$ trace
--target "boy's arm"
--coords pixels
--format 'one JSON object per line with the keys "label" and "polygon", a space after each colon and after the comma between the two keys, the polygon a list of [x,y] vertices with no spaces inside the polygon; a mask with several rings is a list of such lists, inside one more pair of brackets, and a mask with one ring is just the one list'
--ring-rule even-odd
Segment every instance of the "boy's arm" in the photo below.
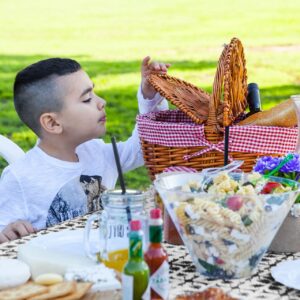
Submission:
{"label": "boy's arm", "polygon": [[[141,84],[138,91],[137,98],[138,98],[139,112],[142,114],[149,112],[155,111],[164,110],[168,109],[168,104],[167,100],[158,93],[155,90],[148,82],[148,76],[152,73],[156,73],[165,74],[170,66],[170,64],[161,63],[155,62],[150,62],[150,57],[148,56],[143,59],[141,69],[141,78],[142,76]],[[140,144],[139,136],[138,135],[137,126],[135,126],[131,137],[126,141],[117,143],[118,150],[122,167],[122,171],[125,172],[132,170],[143,165],[144,164],[143,155]],[[105,158],[107,162],[111,162],[108,165],[115,166],[114,158],[111,144],[106,144],[106,153]],[[117,177],[117,172],[115,168],[114,173]]]}
{"label": "boy's arm", "polygon": [[141,84],[138,90],[137,96],[138,100],[139,112],[142,114],[149,112],[156,111],[164,110],[168,109],[168,103],[165,98],[160,95],[152,86],[148,81],[148,78],[151,73],[166,74],[167,70],[170,66],[170,64],[157,62],[156,61],[150,62],[150,57],[148,56],[143,59],[141,66]]}
{"label": "boy's arm", "polygon": [[0,233],[0,243],[11,241],[36,232],[32,225],[32,224],[27,221],[22,220],[18,220],[18,221],[8,224]]}
{"label": "boy's arm", "polygon": [[[21,221],[21,225],[19,224],[19,220],[28,220],[28,209],[26,204],[23,198],[22,190],[16,178],[11,171],[9,166],[3,170],[2,175],[0,181],[0,233],[1,231],[0,241],[6,241],[6,239],[14,239],[16,235],[18,236],[25,234],[30,233],[30,229],[23,223],[28,221]],[[25,230],[23,227],[25,226]]]}
{"label": "boy's arm", "polygon": [[141,86],[140,86],[137,93],[138,104],[139,112],[140,114],[144,114],[149,112],[153,112],[165,110],[168,110],[169,106],[168,103],[168,101],[157,92],[153,98],[149,100],[150,99],[145,99],[142,92]]}
{"label": "boy's arm", "polygon": [[148,56],[143,59],[141,67],[141,83],[142,91],[144,98],[151,99],[155,96],[156,92],[156,91],[148,81],[148,79],[149,75],[153,73],[160,74],[166,74],[168,69],[171,65],[169,63],[165,63],[159,62],[154,61],[150,63],[151,58],[149,57],[151,56]]}

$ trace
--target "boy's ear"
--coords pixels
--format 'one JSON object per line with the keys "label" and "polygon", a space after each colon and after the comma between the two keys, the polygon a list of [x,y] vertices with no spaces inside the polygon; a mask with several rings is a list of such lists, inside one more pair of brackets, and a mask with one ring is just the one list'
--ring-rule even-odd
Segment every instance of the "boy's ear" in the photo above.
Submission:
{"label": "boy's ear", "polygon": [[42,129],[48,133],[55,134],[60,134],[62,131],[62,126],[56,113],[52,112],[53,113],[45,113],[40,116],[40,122]]}

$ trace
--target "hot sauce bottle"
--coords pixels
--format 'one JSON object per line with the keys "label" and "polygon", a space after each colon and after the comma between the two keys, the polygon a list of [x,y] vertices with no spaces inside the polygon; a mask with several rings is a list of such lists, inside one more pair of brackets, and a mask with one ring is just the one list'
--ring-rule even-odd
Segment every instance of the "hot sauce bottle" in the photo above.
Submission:
{"label": "hot sauce bottle", "polygon": [[160,208],[155,208],[150,211],[149,230],[149,239],[150,241],[149,246],[144,256],[147,263],[150,269],[150,279],[151,299],[168,299],[169,289],[169,267],[167,254],[162,245],[163,226],[162,215]]}
{"label": "hot sauce bottle", "polygon": [[133,220],[130,222],[129,243],[129,259],[125,266],[123,270],[122,277],[122,284],[123,300],[150,300],[149,272],[148,266],[143,258],[143,248],[142,244],[143,238],[143,234],[141,230],[141,220]]}

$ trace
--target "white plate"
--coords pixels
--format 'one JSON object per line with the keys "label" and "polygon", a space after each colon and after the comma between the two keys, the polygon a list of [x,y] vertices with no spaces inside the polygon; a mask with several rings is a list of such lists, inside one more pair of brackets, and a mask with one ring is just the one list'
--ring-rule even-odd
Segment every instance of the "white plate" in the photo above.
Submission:
{"label": "white plate", "polygon": [[[77,230],[66,230],[39,236],[31,240],[25,244],[18,247],[18,258],[28,264],[30,267],[33,278],[34,278],[40,274],[55,272],[64,275],[65,271],[70,267],[91,266],[96,264],[96,260],[94,261],[88,258],[85,254],[83,242],[83,229]],[[97,246],[99,243],[97,239],[98,230],[91,230],[91,244],[95,245],[99,249]]]}
{"label": "white plate", "polygon": [[[78,229],[76,230],[66,230],[59,232],[55,232],[39,236],[29,241],[26,245],[31,245],[46,250],[59,253],[71,255],[82,256],[86,256],[84,250],[83,240],[84,234],[84,229]],[[99,242],[97,238],[98,230],[91,230],[90,235],[91,244],[96,248],[98,248]]]}
{"label": "white plate", "polygon": [[274,279],[278,282],[291,288],[298,289],[300,290],[300,260],[288,260],[282,262],[271,268],[271,273]]}

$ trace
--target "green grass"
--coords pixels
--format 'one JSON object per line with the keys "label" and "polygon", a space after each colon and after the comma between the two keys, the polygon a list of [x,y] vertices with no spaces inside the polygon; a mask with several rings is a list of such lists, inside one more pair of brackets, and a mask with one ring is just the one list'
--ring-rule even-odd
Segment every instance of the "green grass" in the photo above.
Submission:
{"label": "green grass", "polygon": [[[195,0],[157,0],[147,1],[129,0],[125,1],[119,0],[60,1],[32,0],[0,0],[0,132],[10,137],[27,150],[34,144],[35,139],[32,133],[20,123],[13,107],[12,98],[12,86],[15,74],[24,67],[40,59],[53,56],[71,57],[78,60],[96,83],[96,92],[108,101],[108,132],[105,138],[109,142],[109,136],[114,133],[119,141],[126,139],[133,129],[137,107],[135,96],[140,79],[140,59],[149,54],[155,59],[172,63],[170,74],[189,81],[210,92],[218,58],[222,50],[222,44],[228,42],[235,36],[240,38],[244,45],[248,71],[248,82],[256,82],[260,85],[263,104],[265,109],[287,98],[292,94],[300,94],[300,5],[298,0],[232,1],[213,0],[209,1]],[[144,167],[126,175],[127,184],[133,187],[146,187],[149,183]],[[5,164],[0,160],[0,168]]]}

